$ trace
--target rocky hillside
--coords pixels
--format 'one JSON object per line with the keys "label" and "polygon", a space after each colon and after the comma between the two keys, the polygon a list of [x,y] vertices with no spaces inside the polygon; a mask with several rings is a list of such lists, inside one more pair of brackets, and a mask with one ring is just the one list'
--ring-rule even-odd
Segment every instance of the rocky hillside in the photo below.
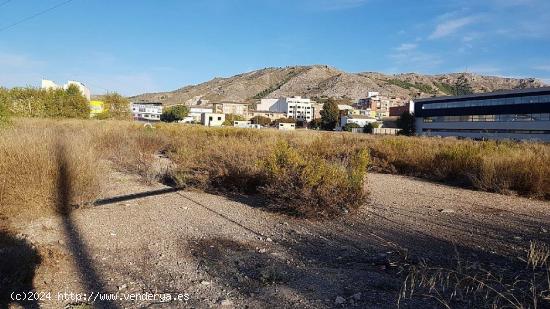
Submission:
{"label": "rocky hillside", "polygon": [[[415,97],[427,97],[435,95],[451,95],[452,86],[461,73],[438,75],[424,75],[412,73],[393,75],[369,72],[361,73],[347,73],[331,67],[322,65],[300,66],[280,68],[267,68],[226,78],[215,78],[210,81],[197,85],[187,86],[170,92],[156,93],[149,93],[130,98],[134,101],[150,101],[161,102],[167,105],[180,104],[194,105],[200,103],[199,99],[211,101],[224,101],[253,102],[262,98],[277,98],[282,96],[325,97],[357,99],[366,97],[368,91],[377,91],[384,95],[400,97],[407,99]],[[475,92],[488,92],[506,89],[538,87],[545,86],[542,82],[532,78],[518,79],[488,76],[466,73],[466,76]]]}

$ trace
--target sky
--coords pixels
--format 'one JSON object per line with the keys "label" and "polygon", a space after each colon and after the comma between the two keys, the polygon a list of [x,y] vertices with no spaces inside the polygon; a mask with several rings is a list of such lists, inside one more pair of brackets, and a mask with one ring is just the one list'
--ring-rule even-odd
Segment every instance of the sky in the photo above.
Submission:
{"label": "sky", "polygon": [[202,0],[198,1],[170,0],[0,0],[0,87],[39,86],[42,78],[64,83],[68,80],[78,80],[88,85],[95,94],[116,91],[125,95],[174,90],[186,85],[204,82],[216,77],[225,77],[262,68],[298,65],[325,64],[350,72],[416,73],[433,74],[456,72],[466,72],[509,77],[536,77],[550,84],[550,0],[234,0]]}

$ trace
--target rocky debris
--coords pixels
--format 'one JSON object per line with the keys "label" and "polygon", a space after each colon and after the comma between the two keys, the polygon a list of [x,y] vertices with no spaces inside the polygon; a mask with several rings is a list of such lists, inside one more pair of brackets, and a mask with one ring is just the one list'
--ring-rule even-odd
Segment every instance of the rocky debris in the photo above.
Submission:
{"label": "rocky debris", "polygon": [[337,296],[335,300],[335,304],[340,305],[345,303],[346,301],[347,300],[343,297],[339,296]]}
{"label": "rocky debris", "polygon": [[455,213],[456,211],[452,209],[440,209],[439,212],[442,213]]}
{"label": "rocky debris", "polygon": [[226,299],[225,299],[221,301],[220,304],[222,306],[233,306],[234,302],[233,304],[233,301]]}

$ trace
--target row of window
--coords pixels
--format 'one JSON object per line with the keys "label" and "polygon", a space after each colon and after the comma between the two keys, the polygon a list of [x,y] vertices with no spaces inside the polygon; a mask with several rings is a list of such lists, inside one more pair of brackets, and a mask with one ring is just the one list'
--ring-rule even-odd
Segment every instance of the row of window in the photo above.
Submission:
{"label": "row of window", "polygon": [[422,105],[422,109],[433,109],[456,108],[471,107],[484,106],[507,105],[523,104],[544,103],[550,103],[550,95],[540,95],[538,96],[533,96],[515,97],[492,99],[471,100],[465,101],[453,101],[438,103],[430,103]]}
{"label": "row of window", "polygon": [[289,104],[289,109],[312,109],[312,107],[306,106],[290,106]]}
{"label": "row of window", "polygon": [[137,114],[136,116],[139,118],[147,118],[160,119],[160,115],[156,115],[144,114]]}
{"label": "row of window", "polygon": [[424,123],[442,122],[513,122],[536,121],[550,121],[550,113],[542,113],[538,114],[511,114],[489,115],[473,115],[451,116],[440,116],[424,117],[423,120]]}
{"label": "row of window", "polygon": [[422,131],[425,133],[490,133],[511,134],[550,134],[550,130],[529,130],[507,129],[423,129]]}

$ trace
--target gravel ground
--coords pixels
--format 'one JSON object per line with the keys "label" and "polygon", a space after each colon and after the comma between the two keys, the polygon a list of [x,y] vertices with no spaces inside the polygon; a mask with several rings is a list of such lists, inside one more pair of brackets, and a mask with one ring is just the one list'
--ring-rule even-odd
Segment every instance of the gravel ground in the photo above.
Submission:
{"label": "gravel ground", "polygon": [[[297,219],[261,210],[262,201],[252,197],[227,197],[192,191],[174,191],[162,185],[145,186],[132,176],[113,173],[103,200],[92,206],[84,207],[63,218],[45,218],[22,225],[20,238],[26,238],[43,255],[34,275],[34,289],[39,292],[51,292],[51,300],[43,300],[37,304],[44,308],[60,308],[68,304],[92,303],[86,300],[58,300],[58,292],[88,293],[102,291],[127,295],[131,293],[187,293],[188,300],[163,303],[158,300],[136,300],[96,301],[97,307],[202,308],[324,308],[343,307],[394,308],[404,275],[400,272],[405,262],[422,259],[441,264],[449,262],[449,257],[457,255],[491,263],[505,262],[511,257],[522,257],[531,240],[550,241],[549,202],[460,189],[395,175],[369,174],[370,202],[358,213],[332,221],[316,221]],[[403,308],[438,307],[426,299],[412,299],[401,304]]]}

